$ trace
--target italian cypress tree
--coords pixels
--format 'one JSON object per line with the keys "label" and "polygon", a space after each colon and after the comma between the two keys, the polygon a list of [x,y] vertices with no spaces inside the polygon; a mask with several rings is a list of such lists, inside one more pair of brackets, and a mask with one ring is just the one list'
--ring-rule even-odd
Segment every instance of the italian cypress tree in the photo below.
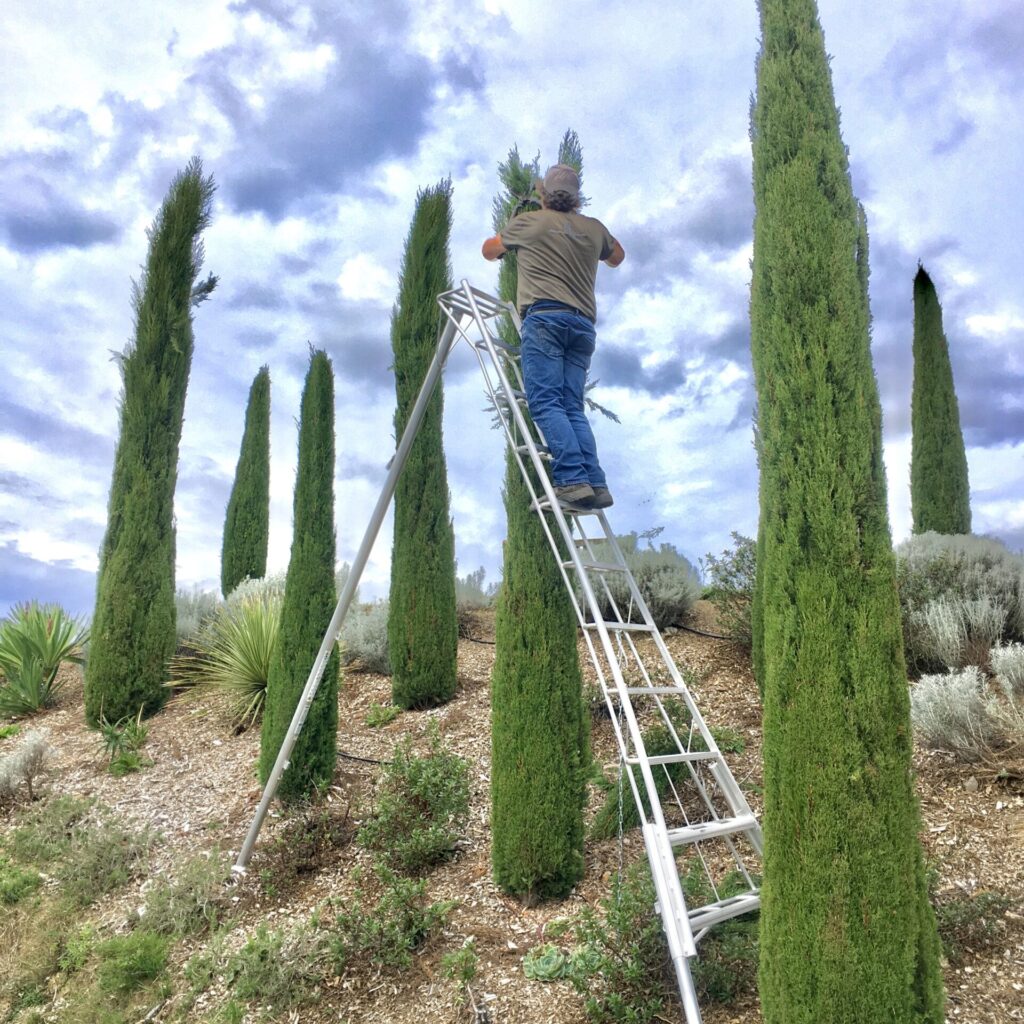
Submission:
{"label": "italian cypress tree", "polygon": [[[432,706],[449,701],[456,689],[458,631],[455,588],[454,536],[449,511],[449,494],[442,438],[443,395],[439,383],[431,399],[396,488],[388,627],[393,703],[405,708]],[[396,437],[401,437],[436,348],[441,314],[436,301],[437,294],[452,288],[448,249],[451,222],[451,182],[446,180],[419,193],[404,254],[398,301],[391,321],[397,398],[395,421]]]}
{"label": "italian cypress tree", "polygon": [[932,531],[942,534],[968,534],[972,531],[967,461],[947,343],[942,324],[942,311],[934,285],[924,268],[920,264],[913,285],[914,303],[911,488],[913,533]]}
{"label": "italian cypress tree", "polygon": [[[565,895],[583,875],[583,816],[588,739],[576,640],[577,623],[568,594],[515,460],[508,454],[504,492],[507,520],[503,578],[496,610],[496,658],[492,676],[492,863],[495,882],[506,891],[532,899]],[[515,148],[499,169],[503,190],[494,201],[494,228],[500,230],[515,210],[527,205],[538,163],[524,164]],[[515,255],[510,253],[501,263],[498,288],[502,298],[515,301],[517,278]],[[558,160],[580,167],[580,150],[575,134],[569,131],[563,141]],[[504,341],[519,344],[513,328],[506,325]]]}
{"label": "italian cypress tree", "polygon": [[854,198],[815,0],[760,0],[761,40],[752,126],[756,218],[751,306],[753,362],[758,393],[761,557],[758,573],[763,636],[765,804],[760,990],[766,1024],[882,1024],[943,1021],[939,942],[927,896],[911,771],[909,705],[882,460],[880,403],[870,357],[866,278],[866,237]]}
{"label": "italian cypress tree", "polygon": [[[278,635],[269,669],[261,737],[259,775],[264,784],[270,774],[336,606],[335,576],[334,478],[335,462],[333,366],[324,351],[312,352],[302,397],[299,429],[298,464],[293,507],[293,535]],[[322,681],[292,752],[288,769],[282,777],[278,793],[284,801],[304,798],[330,783],[336,759],[338,656],[336,648],[326,664]]]}
{"label": "italian cypress tree", "polygon": [[270,426],[270,384],[269,367],[263,366],[254,378],[249,394],[243,434],[234,482],[227,508],[222,546],[221,585],[225,598],[246,578],[256,579],[265,576],[268,549],[270,456],[269,438]]}
{"label": "italian cypress tree", "polygon": [[185,399],[193,348],[192,307],[207,298],[217,283],[215,276],[196,283],[203,259],[201,232],[209,224],[214,187],[213,177],[204,177],[198,157],[174,178],[149,234],[148,254],[143,274],[133,288],[134,334],[120,361],[123,384],[120,408],[120,425],[109,499],[107,527],[100,553],[97,593],[84,686],[86,719],[92,724],[158,708],[165,698],[166,667],[175,647],[175,542],[173,504]]}

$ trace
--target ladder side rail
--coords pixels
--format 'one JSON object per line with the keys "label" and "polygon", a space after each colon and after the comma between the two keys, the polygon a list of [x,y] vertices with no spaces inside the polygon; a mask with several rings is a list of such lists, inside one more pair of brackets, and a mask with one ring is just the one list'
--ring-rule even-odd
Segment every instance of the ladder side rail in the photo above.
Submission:
{"label": "ladder side rail", "polygon": [[291,754],[317,692],[328,660],[389,506],[400,474],[406,462],[426,410],[456,339],[449,323],[441,327],[435,352],[408,420],[372,515],[299,700],[251,824],[232,871],[238,874],[244,873],[250,860],[254,846]]}

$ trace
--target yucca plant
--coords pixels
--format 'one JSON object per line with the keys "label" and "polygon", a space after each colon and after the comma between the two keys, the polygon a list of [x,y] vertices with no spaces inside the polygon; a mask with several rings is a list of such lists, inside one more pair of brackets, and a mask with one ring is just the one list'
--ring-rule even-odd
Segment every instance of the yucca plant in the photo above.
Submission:
{"label": "yucca plant", "polygon": [[16,606],[9,617],[0,622],[0,668],[5,680],[0,686],[0,716],[6,717],[31,714],[53,704],[59,685],[56,674],[64,661],[81,664],[84,659],[83,647],[88,637],[88,628],[57,605],[41,605],[36,602],[26,602]]}
{"label": "yucca plant", "polygon": [[201,687],[225,694],[229,697],[233,726],[239,730],[247,729],[257,722],[262,714],[271,657],[277,637],[281,605],[280,597],[264,594],[225,607],[192,639],[196,654],[172,658],[170,687]]}

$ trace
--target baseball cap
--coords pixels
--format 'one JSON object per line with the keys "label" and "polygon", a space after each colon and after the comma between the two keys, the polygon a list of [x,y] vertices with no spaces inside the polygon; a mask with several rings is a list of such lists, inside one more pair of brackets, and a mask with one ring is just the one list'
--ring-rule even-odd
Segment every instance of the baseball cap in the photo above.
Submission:
{"label": "baseball cap", "polygon": [[578,175],[574,168],[565,164],[556,164],[548,169],[543,180],[543,188],[548,193],[563,192],[575,197],[579,195],[580,183]]}

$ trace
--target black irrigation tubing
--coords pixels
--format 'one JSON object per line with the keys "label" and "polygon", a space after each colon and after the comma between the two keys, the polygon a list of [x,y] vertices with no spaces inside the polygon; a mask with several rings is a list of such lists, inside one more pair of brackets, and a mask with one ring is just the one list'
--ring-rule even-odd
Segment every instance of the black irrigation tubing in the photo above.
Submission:
{"label": "black irrigation tubing", "polygon": [[388,765],[393,762],[385,761],[353,755],[347,753],[339,750],[337,753],[337,758],[343,758],[348,760],[377,765]]}
{"label": "black irrigation tubing", "polygon": [[496,645],[496,641],[486,640],[466,635],[461,638],[478,644],[487,645]]}
{"label": "black irrigation tubing", "polygon": [[693,627],[682,624],[676,624],[674,628],[682,629],[700,636],[716,639],[733,641],[734,637],[704,631]]}

